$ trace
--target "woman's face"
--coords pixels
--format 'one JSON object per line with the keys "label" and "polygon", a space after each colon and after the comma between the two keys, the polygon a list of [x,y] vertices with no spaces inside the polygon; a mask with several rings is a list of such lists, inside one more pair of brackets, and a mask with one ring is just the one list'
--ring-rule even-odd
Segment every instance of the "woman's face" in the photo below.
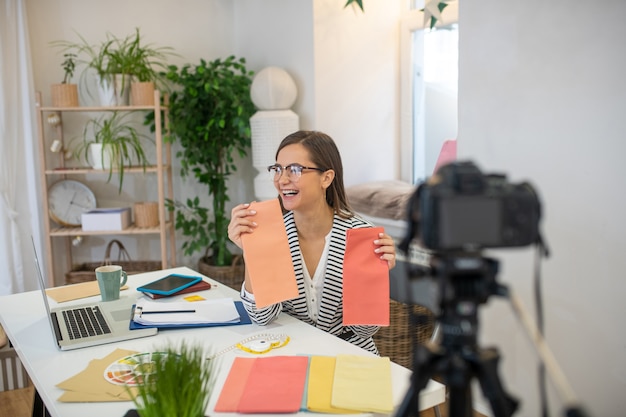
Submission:
{"label": "woman's face", "polygon": [[[321,203],[326,205],[326,190],[332,181],[333,175],[333,170],[322,172],[312,169],[303,169],[299,178],[287,169],[283,168],[280,177],[274,180],[274,184],[282,199],[283,205],[286,210],[304,210],[315,207]],[[276,164],[285,167],[292,165],[299,165],[303,167],[316,168],[325,168],[323,167],[317,167],[310,159],[309,153],[303,145],[299,144],[293,144],[287,146],[280,150],[277,157]]]}

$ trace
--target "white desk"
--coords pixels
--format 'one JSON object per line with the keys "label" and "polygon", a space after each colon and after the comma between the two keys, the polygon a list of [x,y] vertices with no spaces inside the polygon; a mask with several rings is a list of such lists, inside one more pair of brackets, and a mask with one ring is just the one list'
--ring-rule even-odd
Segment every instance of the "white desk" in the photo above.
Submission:
{"label": "white desk", "polygon": [[[122,417],[128,409],[134,408],[132,402],[80,403],[63,403],[56,401],[63,391],[55,387],[56,384],[85,369],[90,360],[104,357],[117,348],[143,352],[165,347],[170,342],[174,343],[182,339],[192,343],[201,343],[214,352],[218,352],[252,335],[263,333],[287,334],[292,340],[285,346],[264,355],[336,355],[340,353],[366,355],[372,355],[360,348],[285,314],[268,326],[248,325],[168,330],[161,330],[157,336],[63,352],[57,349],[46,317],[40,291],[33,291],[0,297],[0,321],[48,410],[53,417],[78,417],[91,416]],[[234,415],[215,413],[213,410],[230,367],[236,356],[253,356],[239,350],[232,350],[221,356],[222,364],[206,414],[211,416]],[[184,274],[200,274],[185,267],[130,276],[128,282],[130,289],[122,292],[122,297],[138,298],[137,286],[173,272]],[[410,370],[392,363],[393,396],[396,407],[400,405],[410,385]],[[432,380],[420,394],[420,410],[430,408],[445,401],[445,387]],[[201,294],[207,298],[231,297],[239,301],[239,293],[210,279],[208,280],[218,286]],[[310,416],[314,413],[306,412],[299,415]],[[77,300],[68,303],[80,303],[86,300]],[[57,304],[51,299],[51,307]]]}

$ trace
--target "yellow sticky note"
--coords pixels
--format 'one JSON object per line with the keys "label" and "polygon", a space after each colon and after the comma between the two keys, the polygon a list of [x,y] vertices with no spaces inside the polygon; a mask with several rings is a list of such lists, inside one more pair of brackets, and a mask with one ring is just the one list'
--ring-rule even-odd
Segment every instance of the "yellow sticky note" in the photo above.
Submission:
{"label": "yellow sticky note", "polygon": [[205,298],[198,295],[194,295],[190,296],[184,297],[184,300],[191,302],[198,301],[202,301],[206,300]]}

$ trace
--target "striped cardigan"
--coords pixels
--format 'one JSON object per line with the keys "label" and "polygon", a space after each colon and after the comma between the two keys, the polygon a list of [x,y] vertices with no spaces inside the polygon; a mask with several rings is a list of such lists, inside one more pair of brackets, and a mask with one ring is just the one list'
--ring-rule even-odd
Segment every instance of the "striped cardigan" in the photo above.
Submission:
{"label": "striped cardigan", "polygon": [[343,261],[346,245],[346,233],[348,229],[372,227],[372,225],[359,217],[352,217],[344,220],[335,214],[330,239],[330,245],[319,314],[317,324],[311,320],[308,313],[304,283],[303,264],[293,212],[288,212],[283,216],[294,267],[299,297],[259,309],[257,309],[253,300],[248,299],[242,295],[243,304],[253,322],[262,325],[266,325],[276,318],[282,311],[298,319],[330,333],[338,336],[343,334],[342,338],[360,347],[376,354],[378,352],[372,337],[378,330],[379,326],[342,326],[343,306]]}

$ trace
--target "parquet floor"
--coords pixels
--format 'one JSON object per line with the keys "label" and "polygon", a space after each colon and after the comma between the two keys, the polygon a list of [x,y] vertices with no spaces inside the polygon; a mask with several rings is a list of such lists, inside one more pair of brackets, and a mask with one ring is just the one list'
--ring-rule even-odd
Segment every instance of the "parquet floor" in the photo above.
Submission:
{"label": "parquet floor", "polygon": [[32,417],[32,409],[34,394],[34,389],[31,385],[31,387],[0,392],[0,416],[13,417]]}

